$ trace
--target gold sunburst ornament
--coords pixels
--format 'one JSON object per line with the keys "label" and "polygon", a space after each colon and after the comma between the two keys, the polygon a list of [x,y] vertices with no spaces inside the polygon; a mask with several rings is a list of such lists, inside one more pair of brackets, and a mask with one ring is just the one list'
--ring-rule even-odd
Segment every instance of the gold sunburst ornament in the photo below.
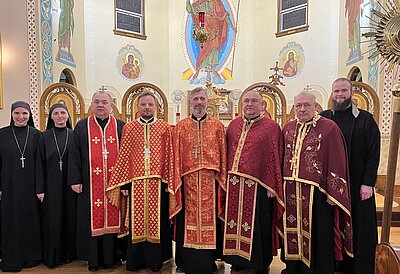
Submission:
{"label": "gold sunburst ornament", "polygon": [[400,0],[389,0],[386,4],[386,8],[378,2],[377,3],[381,8],[381,12],[375,9],[371,9],[372,14],[376,16],[379,21],[370,18],[371,22],[371,31],[364,33],[362,36],[373,39],[374,46],[376,50],[368,57],[371,59],[381,55],[387,65],[387,72],[389,73],[393,70],[394,66],[400,66]]}

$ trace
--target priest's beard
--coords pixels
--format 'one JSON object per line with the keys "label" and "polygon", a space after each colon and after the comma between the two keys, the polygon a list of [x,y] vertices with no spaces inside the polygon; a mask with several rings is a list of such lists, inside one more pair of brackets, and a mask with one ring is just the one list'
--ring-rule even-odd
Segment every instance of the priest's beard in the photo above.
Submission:
{"label": "priest's beard", "polygon": [[348,108],[350,106],[351,102],[351,97],[348,97],[350,98],[343,100],[345,101],[339,102],[335,101],[337,100],[332,100],[333,105],[333,109],[338,110],[344,110]]}

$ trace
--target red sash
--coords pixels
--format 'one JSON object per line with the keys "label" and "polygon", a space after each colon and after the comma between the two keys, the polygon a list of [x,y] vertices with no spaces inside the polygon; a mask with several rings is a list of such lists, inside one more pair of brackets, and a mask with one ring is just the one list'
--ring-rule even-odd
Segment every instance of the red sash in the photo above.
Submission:
{"label": "red sash", "polygon": [[227,197],[225,227],[224,254],[227,255],[237,255],[250,260],[252,251],[255,212],[257,192],[257,181],[234,174],[229,174],[228,179]]}
{"label": "red sash", "polygon": [[112,168],[116,162],[119,147],[119,143],[116,120],[113,116],[109,116],[109,121],[104,129],[104,134],[100,126],[93,115],[88,118],[88,135],[90,170],[90,191],[91,213],[91,234],[93,237],[112,233],[118,233],[120,229],[120,213],[117,207],[111,204],[106,195],[106,189],[108,181],[111,175]]}

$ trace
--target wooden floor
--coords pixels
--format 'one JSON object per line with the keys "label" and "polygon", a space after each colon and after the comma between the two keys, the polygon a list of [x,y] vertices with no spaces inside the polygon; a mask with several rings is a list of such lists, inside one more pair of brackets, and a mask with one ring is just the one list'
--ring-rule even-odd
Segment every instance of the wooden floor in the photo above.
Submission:
{"label": "wooden floor", "polygon": [[[90,273],[87,269],[87,263],[83,261],[75,261],[71,263],[54,269],[50,269],[42,265],[29,269],[23,269],[22,273],[23,272],[38,274],[45,273]],[[284,269],[284,264],[280,260],[278,255],[272,262],[270,274],[280,274],[281,270]],[[391,228],[391,235],[390,242],[393,243],[400,244],[400,227]],[[125,269],[125,265],[122,265],[113,269],[101,269],[95,273],[128,273]],[[170,261],[165,263],[164,267],[162,269],[159,273],[166,274],[176,274],[174,265],[173,267],[173,262]],[[230,265],[226,264],[222,262],[218,262],[218,274],[226,274],[230,273]],[[144,269],[137,272],[128,272],[131,273],[137,273],[144,274],[153,273],[148,269]],[[242,274],[248,274],[248,272],[243,271],[235,273]],[[380,228],[379,231],[380,234]]]}
{"label": "wooden floor", "polygon": [[[87,269],[87,263],[83,261],[74,261],[72,263],[58,267],[59,268],[50,269],[43,265],[38,266],[30,269],[23,269],[22,273],[23,272],[38,274],[45,273],[90,273]],[[279,256],[275,256],[271,266],[270,274],[280,274],[281,270],[284,269],[284,264],[280,261]],[[400,227],[392,227],[390,235],[390,243],[400,244]],[[163,269],[158,273],[167,274],[175,274],[175,268],[173,260],[165,263]],[[112,269],[101,269],[95,273],[128,273],[125,269],[125,264],[120,266]],[[222,262],[218,262],[218,274],[226,274],[230,273],[230,265],[226,264]],[[383,204],[383,199],[381,195],[377,195],[377,207]],[[128,272],[131,273],[138,273],[142,274],[153,273],[148,269],[144,269],[137,272]],[[244,271],[235,273],[242,274],[248,274]],[[394,207],[398,207],[400,204],[394,204]],[[378,230],[380,236],[380,227]]]}

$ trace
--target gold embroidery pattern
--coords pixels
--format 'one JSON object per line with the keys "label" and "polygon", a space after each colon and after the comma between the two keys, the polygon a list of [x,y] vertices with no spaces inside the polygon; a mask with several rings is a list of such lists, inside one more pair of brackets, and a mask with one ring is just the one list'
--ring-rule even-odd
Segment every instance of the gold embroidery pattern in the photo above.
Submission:
{"label": "gold embroidery pattern", "polygon": [[98,207],[99,207],[104,203],[99,199],[98,199],[93,203]]}
{"label": "gold embroidery pattern", "polygon": [[245,179],[245,184],[249,187],[251,187],[256,183],[252,180],[248,179],[246,181]]}
{"label": "gold embroidery pattern", "polygon": [[96,136],[96,137],[92,139],[92,143],[93,142],[97,145],[101,140]]}
{"label": "gold embroidery pattern", "polygon": [[231,219],[227,224],[231,229],[235,227],[236,225],[237,227],[237,225],[233,219]]}
{"label": "gold embroidery pattern", "polygon": [[97,175],[98,175],[103,171],[98,167],[96,167],[96,168],[93,172]]}
{"label": "gold embroidery pattern", "polygon": [[245,232],[246,232],[251,229],[251,228],[248,223],[249,222],[246,222],[242,224],[242,227]]}
{"label": "gold embroidery pattern", "polygon": [[236,176],[232,176],[230,180],[231,183],[233,183],[231,184],[235,186],[238,182],[239,184],[239,181]]}

